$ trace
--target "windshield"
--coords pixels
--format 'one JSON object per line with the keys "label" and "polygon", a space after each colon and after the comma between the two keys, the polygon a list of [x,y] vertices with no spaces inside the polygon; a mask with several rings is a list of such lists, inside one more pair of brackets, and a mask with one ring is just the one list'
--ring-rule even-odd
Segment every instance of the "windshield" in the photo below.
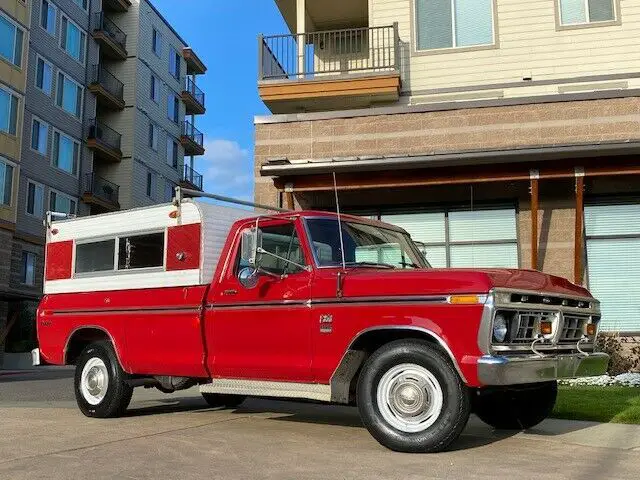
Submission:
{"label": "windshield", "polygon": [[[409,235],[393,230],[365,224],[347,221],[342,221],[345,261],[348,266],[412,269],[419,268],[425,268],[429,266],[425,259],[410,239]],[[342,261],[340,239],[338,233],[338,221],[334,218],[306,219],[306,221],[318,266],[324,267],[331,266],[340,266]]]}

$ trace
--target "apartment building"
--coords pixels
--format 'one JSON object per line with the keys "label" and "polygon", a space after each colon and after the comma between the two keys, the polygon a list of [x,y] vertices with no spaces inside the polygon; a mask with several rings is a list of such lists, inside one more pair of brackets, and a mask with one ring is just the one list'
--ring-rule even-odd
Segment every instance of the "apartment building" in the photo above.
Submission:
{"label": "apartment building", "polygon": [[10,261],[17,221],[19,180],[21,168],[21,151],[23,140],[23,123],[28,59],[26,46],[29,42],[30,26],[30,3],[19,0],[0,0],[0,367],[4,357],[4,346],[7,336],[9,305],[16,298],[11,289],[11,281],[12,273]]}
{"label": "apartment building", "polygon": [[[206,71],[204,64],[148,0],[36,0],[25,2],[19,0],[9,3],[23,6],[33,28],[24,27],[22,79],[13,74],[19,85],[11,87],[25,111],[15,121],[24,138],[15,155],[7,154],[7,171],[13,171],[11,210],[7,209],[7,221],[13,231],[5,230],[13,239],[0,247],[10,249],[9,255],[0,257],[0,268],[7,271],[7,288],[12,296],[0,321],[14,320],[6,344],[6,351],[27,352],[35,341],[35,310],[42,288],[44,257],[43,215],[49,210],[80,215],[90,215],[169,201],[176,185],[202,190],[202,177],[194,170],[194,157],[204,153],[204,138],[196,127],[195,117],[205,112],[204,93],[198,88],[196,77]],[[15,357],[5,355],[6,363],[29,362],[25,354]]]}
{"label": "apartment building", "polygon": [[401,225],[426,246],[426,258],[436,267],[486,266],[531,268],[566,277],[589,288],[603,302],[602,330],[640,336],[640,168],[637,161],[640,143],[640,2],[625,0],[275,0],[290,31],[260,36],[258,90],[272,115],[255,117],[255,151],[256,201],[293,207],[334,209],[333,175],[335,171],[342,209]]}

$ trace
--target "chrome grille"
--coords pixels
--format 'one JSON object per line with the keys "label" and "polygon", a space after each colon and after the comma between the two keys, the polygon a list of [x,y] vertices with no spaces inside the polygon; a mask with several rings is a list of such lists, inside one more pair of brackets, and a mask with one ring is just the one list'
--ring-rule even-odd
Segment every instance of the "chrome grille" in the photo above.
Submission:
{"label": "chrome grille", "polygon": [[553,321],[554,317],[554,312],[530,311],[518,311],[514,319],[515,323],[512,328],[513,334],[511,338],[511,343],[531,343],[535,338],[539,329],[540,322],[545,321]]}
{"label": "chrome grille", "polygon": [[581,316],[568,314],[564,314],[564,321],[560,338],[560,342],[567,342],[574,343],[581,339],[584,334],[585,325],[589,322],[589,316]]}

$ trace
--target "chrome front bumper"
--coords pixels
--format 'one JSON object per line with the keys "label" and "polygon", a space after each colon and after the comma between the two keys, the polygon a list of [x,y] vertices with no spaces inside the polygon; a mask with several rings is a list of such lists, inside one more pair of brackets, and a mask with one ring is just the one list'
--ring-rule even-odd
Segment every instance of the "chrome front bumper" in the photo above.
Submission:
{"label": "chrome front bumper", "polygon": [[481,384],[498,386],[507,385],[534,383],[554,380],[564,378],[570,378],[603,375],[606,371],[610,357],[604,353],[593,353],[588,355],[574,354],[538,356],[511,356],[513,357],[485,355],[478,360],[478,377]]}

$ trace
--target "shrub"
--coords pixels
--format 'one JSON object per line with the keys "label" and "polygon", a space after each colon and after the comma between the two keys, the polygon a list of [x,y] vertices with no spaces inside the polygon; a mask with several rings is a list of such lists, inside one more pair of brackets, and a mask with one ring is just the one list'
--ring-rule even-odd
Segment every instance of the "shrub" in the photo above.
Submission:
{"label": "shrub", "polygon": [[596,340],[596,349],[609,354],[610,360],[607,373],[613,376],[633,371],[640,371],[640,344],[635,344],[616,333],[612,334],[605,333],[601,333]]}

